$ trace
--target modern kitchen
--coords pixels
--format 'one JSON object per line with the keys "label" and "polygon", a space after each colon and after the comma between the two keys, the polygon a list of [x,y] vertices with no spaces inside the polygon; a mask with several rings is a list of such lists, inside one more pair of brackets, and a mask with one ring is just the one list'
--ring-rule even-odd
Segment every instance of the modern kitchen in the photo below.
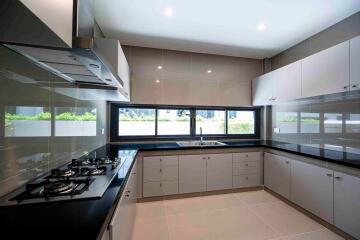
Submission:
{"label": "modern kitchen", "polygon": [[0,8],[0,239],[177,240],[360,240],[360,0],[354,0],[227,0],[223,1],[135,0],[1,0]]}

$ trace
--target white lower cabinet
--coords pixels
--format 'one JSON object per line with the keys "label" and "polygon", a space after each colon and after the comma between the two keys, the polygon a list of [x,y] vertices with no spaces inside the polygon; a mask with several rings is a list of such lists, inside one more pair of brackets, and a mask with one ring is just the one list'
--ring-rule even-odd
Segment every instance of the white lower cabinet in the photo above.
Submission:
{"label": "white lower cabinet", "polygon": [[265,153],[264,158],[264,185],[270,189],[288,199],[290,199],[290,187],[291,167],[290,169],[291,164],[291,160],[288,158],[270,153]]}
{"label": "white lower cabinet", "polygon": [[143,196],[146,197],[170,195],[179,193],[178,182],[179,169],[178,156],[157,156],[153,157],[144,157],[143,160],[144,165],[143,174]]}
{"label": "white lower cabinet", "polygon": [[206,157],[203,155],[180,155],[179,158],[179,192],[182,193],[201,192],[206,191]]}
{"label": "white lower cabinet", "polygon": [[333,223],[333,171],[328,169],[317,166],[299,161],[293,160],[291,166],[291,200],[300,206],[316,215],[329,223]]}
{"label": "white lower cabinet", "polygon": [[124,189],[120,200],[118,203],[111,221],[109,225],[109,236],[110,240],[131,240],[132,236],[132,232],[133,226],[135,220],[136,212],[137,190],[137,178],[136,171],[137,167],[135,162],[133,166]]}
{"label": "white lower cabinet", "polygon": [[226,154],[210,154],[205,156],[206,158],[206,190],[209,191],[227,189],[232,189],[232,153]]}
{"label": "white lower cabinet", "polygon": [[260,152],[251,152],[247,153],[233,153],[233,188],[249,187],[258,186],[262,185],[262,157]]}
{"label": "white lower cabinet", "polygon": [[339,228],[356,238],[360,240],[360,178],[343,173],[335,172],[334,175],[334,225]]}

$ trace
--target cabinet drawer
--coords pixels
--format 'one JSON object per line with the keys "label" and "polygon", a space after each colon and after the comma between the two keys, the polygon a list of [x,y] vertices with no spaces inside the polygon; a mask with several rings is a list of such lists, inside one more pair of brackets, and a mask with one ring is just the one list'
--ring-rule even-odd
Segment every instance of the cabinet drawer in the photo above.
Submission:
{"label": "cabinet drawer", "polygon": [[260,172],[260,165],[259,161],[254,161],[252,162],[235,162],[233,165],[233,175],[250,174],[256,174]]}
{"label": "cabinet drawer", "polygon": [[161,170],[161,181],[171,181],[178,180],[178,166],[162,166]]}
{"label": "cabinet drawer", "polygon": [[233,162],[251,161],[260,161],[261,157],[261,153],[259,152],[250,152],[246,153],[233,153]]}
{"label": "cabinet drawer", "polygon": [[164,181],[162,182],[161,183],[161,191],[162,195],[167,195],[178,194],[179,192],[179,190],[178,185],[179,185],[178,181]]}
{"label": "cabinet drawer", "polygon": [[160,156],[159,158],[162,166],[178,166],[178,156]]}
{"label": "cabinet drawer", "polygon": [[259,174],[252,174],[250,175],[243,175],[233,176],[233,188],[250,187],[254,186],[258,186],[262,185],[261,182],[261,178]]}
{"label": "cabinet drawer", "polygon": [[160,196],[162,195],[161,188],[161,182],[147,182],[143,184],[143,196],[146,197],[156,196]]}

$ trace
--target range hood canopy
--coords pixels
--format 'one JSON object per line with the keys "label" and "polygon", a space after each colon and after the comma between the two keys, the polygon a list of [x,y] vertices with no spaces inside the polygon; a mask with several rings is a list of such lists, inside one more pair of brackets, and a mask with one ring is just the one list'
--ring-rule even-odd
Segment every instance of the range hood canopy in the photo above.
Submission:
{"label": "range hood canopy", "polygon": [[[118,40],[103,38],[100,30],[95,21],[94,16],[93,0],[2,0],[0,4],[0,41],[8,48],[24,56],[39,66],[77,85],[86,85],[95,88],[99,87],[102,89],[106,88],[112,90],[122,90],[124,83],[118,74],[118,52],[121,47]],[[94,36],[99,34],[99,38]]]}

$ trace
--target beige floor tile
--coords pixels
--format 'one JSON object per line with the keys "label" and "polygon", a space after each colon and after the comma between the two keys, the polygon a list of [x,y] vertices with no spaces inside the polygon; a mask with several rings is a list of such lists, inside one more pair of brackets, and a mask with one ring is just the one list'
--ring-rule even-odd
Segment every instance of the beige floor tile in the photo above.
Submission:
{"label": "beige floor tile", "polygon": [[263,190],[261,190],[259,191],[241,192],[232,194],[243,204],[246,205],[264,203],[278,202],[282,200],[280,200],[274,196],[267,192]]}
{"label": "beige floor tile", "polygon": [[137,203],[136,208],[137,208],[136,217],[138,219],[148,218],[155,217],[160,217],[165,216],[165,206],[163,202],[164,201],[153,201],[155,202],[151,202]]}
{"label": "beige floor tile", "polygon": [[329,230],[324,228],[316,231],[305,233],[300,234],[296,235],[286,236],[282,237],[281,240],[345,240],[342,237],[334,233]]}
{"label": "beige floor tile", "polygon": [[150,240],[169,240],[169,236],[167,222],[165,217],[158,217],[156,218],[137,219],[134,224],[133,235],[132,240],[145,240],[143,239]]}
{"label": "beige floor tile", "polygon": [[280,234],[283,235],[287,235],[296,234],[318,230],[322,228],[322,226],[316,222],[300,212],[283,202],[278,202],[274,203],[269,203],[253,205],[246,206],[251,210],[267,224],[270,226]]}
{"label": "beige floor tile", "polygon": [[203,212],[211,209],[214,204],[215,200],[208,196],[201,196],[203,197],[183,198],[185,199],[168,200],[164,201],[167,216],[168,215],[179,214],[184,213]]}
{"label": "beige floor tile", "polygon": [[243,239],[250,240],[256,240],[273,238],[277,236],[276,232],[267,225],[259,218],[248,209],[245,207],[236,207],[232,208],[223,209],[211,212],[209,216],[210,222],[210,226],[215,229],[216,233],[216,239],[221,240]]}

